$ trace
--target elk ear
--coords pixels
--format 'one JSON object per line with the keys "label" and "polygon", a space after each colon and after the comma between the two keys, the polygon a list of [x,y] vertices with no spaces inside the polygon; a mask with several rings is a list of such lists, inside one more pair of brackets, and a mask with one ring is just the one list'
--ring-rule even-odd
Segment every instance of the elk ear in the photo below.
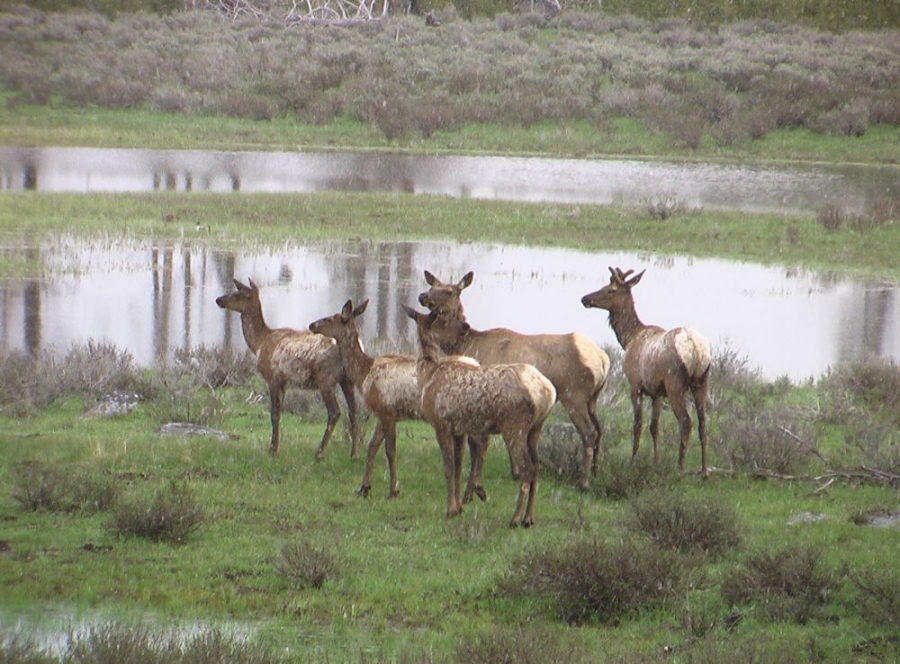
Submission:
{"label": "elk ear", "polygon": [[424,270],[424,276],[427,284],[431,286],[435,286],[436,284],[440,284],[440,282],[434,274],[427,270]]}
{"label": "elk ear", "polygon": [[341,311],[341,315],[342,321],[346,323],[350,318],[353,313],[353,309],[352,300],[348,299],[344,304]]}
{"label": "elk ear", "polygon": [[474,277],[474,271],[469,271],[460,281],[458,284],[459,289],[462,290],[468,287],[472,284]]}
{"label": "elk ear", "polygon": [[414,321],[417,320],[417,311],[411,307],[404,304],[403,303],[402,307],[407,316]]}
{"label": "elk ear", "polygon": [[238,291],[244,291],[249,290],[249,287],[244,284],[236,279],[232,279],[235,286]]}
{"label": "elk ear", "polygon": [[[646,270],[643,270],[624,284],[630,288],[639,283]],[[629,271],[626,275],[631,273],[633,271]]]}
{"label": "elk ear", "polygon": [[433,310],[429,312],[425,320],[427,329],[430,329],[439,316],[438,312]]}
{"label": "elk ear", "polygon": [[[358,317],[365,312],[369,301],[370,300],[366,299],[353,310],[352,313],[353,319]],[[348,303],[350,302],[348,299]]]}
{"label": "elk ear", "polygon": [[260,290],[259,289],[257,285],[253,280],[248,278],[248,282],[251,290],[256,291]]}

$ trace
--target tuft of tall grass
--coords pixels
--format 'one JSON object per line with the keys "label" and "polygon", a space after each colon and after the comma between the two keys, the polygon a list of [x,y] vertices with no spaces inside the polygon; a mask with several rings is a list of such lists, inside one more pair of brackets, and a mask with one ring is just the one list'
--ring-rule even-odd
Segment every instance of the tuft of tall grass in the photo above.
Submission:
{"label": "tuft of tall grass", "polygon": [[662,606],[683,592],[692,563],[685,557],[670,551],[628,540],[609,543],[595,539],[582,539],[547,550],[531,549],[512,562],[508,575],[501,583],[501,592],[511,596],[537,596],[548,602],[560,619],[572,624],[596,622],[614,624],[639,612]]}
{"label": "tuft of tall grass", "polygon": [[760,550],[749,553],[740,564],[726,573],[721,586],[722,596],[731,604],[737,606],[752,604],[758,607],[771,621],[789,621],[802,624],[821,616],[830,597],[839,588],[839,574],[826,566],[823,550],[812,545],[790,545],[778,551]]}
{"label": "tuft of tall grass", "polygon": [[711,503],[697,499],[691,499],[674,490],[669,489],[644,492],[630,502],[631,511],[625,522],[626,527],[634,532],[645,535],[658,546],[685,553],[693,551],[723,554],[739,546],[741,542],[738,514],[734,508],[722,501]]}
{"label": "tuft of tall grass", "polygon": [[96,469],[87,467],[67,468],[58,463],[29,460],[17,464],[12,467],[12,496],[25,510],[32,511],[42,510],[71,512],[76,511],[87,513],[108,510],[116,503],[120,492],[119,486],[113,477]]}
{"label": "tuft of tall grass", "polygon": [[186,484],[172,481],[164,488],[157,490],[152,500],[148,502],[140,496],[133,496],[119,504],[108,524],[109,531],[118,536],[135,536],[144,538],[154,542],[164,542],[176,545],[184,544],[187,540],[205,521],[205,512],[195,499],[192,491]]}
{"label": "tuft of tall grass", "polygon": [[336,556],[333,551],[314,543],[307,539],[303,539],[283,543],[280,547],[275,566],[278,572],[296,589],[313,588],[317,589],[322,588],[327,581],[334,579],[337,574],[339,565]]}

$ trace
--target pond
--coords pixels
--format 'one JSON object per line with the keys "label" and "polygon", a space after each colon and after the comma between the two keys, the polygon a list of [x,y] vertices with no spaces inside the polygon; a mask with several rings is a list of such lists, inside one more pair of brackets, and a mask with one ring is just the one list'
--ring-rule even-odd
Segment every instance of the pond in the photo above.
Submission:
{"label": "pond", "polygon": [[457,280],[472,269],[476,278],[463,297],[469,322],[477,329],[505,326],[526,333],[581,331],[602,345],[617,345],[603,311],[583,309],[579,298],[609,281],[608,265],[648,271],[635,292],[638,313],[645,322],[664,326],[689,325],[703,332],[717,348],[730,348],[770,380],[784,375],[796,381],[819,376],[831,366],[869,354],[900,360],[900,288],[899,284],[720,260],[624,253],[591,253],[572,250],[520,246],[432,242],[335,242],[233,252],[175,244],[137,243],[127,246],[63,237],[20,251],[45,265],[42,279],[0,283],[0,351],[60,349],[92,340],[111,343],[131,353],[139,364],[168,363],[175,349],[226,343],[237,349],[245,348],[238,315],[219,310],[214,298],[233,288],[232,279],[254,279],[261,288],[264,313],[270,326],[304,327],[312,320],[338,311],[346,298],[371,300],[360,331],[369,348],[378,352],[415,350],[413,328],[399,305],[416,305],[416,295],[427,287],[422,274],[426,268],[445,280]]}
{"label": "pond", "polygon": [[562,159],[527,157],[422,155],[340,152],[240,152],[172,150],[0,147],[0,191],[34,190],[50,192],[145,192],[154,190],[268,192],[389,191],[517,201],[598,204],[641,204],[651,198],[665,196],[691,208],[796,214],[813,212],[829,201],[851,214],[862,213],[868,203],[900,193],[900,168],[893,166],[841,165],[799,165],[755,166],[613,159]]}

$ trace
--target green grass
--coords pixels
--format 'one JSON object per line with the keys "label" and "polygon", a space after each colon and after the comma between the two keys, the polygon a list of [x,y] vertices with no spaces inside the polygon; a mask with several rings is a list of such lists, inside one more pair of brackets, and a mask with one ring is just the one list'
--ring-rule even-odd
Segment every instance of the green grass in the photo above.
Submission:
{"label": "green grass", "polygon": [[[900,226],[892,224],[863,233],[849,228],[829,233],[812,217],[788,218],[780,215],[718,212],[685,212],[664,221],[653,220],[645,209],[582,205],[513,203],[398,194],[331,193],[292,195],[170,194],[128,195],[28,194],[10,194],[0,210],[0,236],[8,247],[35,243],[49,234],[67,233],[113,241],[118,237],[170,239],[219,247],[272,246],[343,238],[398,239],[434,239],[570,247],[586,250],[622,250],[718,257],[734,260],[867,274],[896,280],[900,275],[895,248],[900,245]],[[31,274],[40,269],[36,262],[19,259],[20,252],[8,251],[9,257],[0,262],[0,276]]]}
{"label": "green grass", "polygon": [[[363,462],[350,460],[343,428],[324,462],[312,461],[322,424],[285,415],[282,452],[277,459],[266,454],[268,419],[265,405],[243,403],[242,391],[225,391],[230,413],[224,428],[241,437],[232,441],[161,438],[152,433],[155,425],[142,408],[116,421],[80,420],[81,403],[75,398],[23,420],[0,416],[0,478],[7,480],[12,465],[27,459],[94,466],[118,478],[125,496],[148,496],[171,481],[185,482],[208,516],[203,526],[182,546],[155,544],[135,537],[117,538],[107,527],[109,513],[79,514],[22,511],[6,491],[0,492],[0,514],[5,550],[0,556],[0,576],[4,589],[0,616],[69,607],[76,613],[125,611],[176,620],[227,620],[254,625],[266,646],[288,648],[298,661],[392,661],[403,655],[415,661],[451,661],[457,644],[504,629],[544,629],[564,643],[584,643],[602,661],[661,661],[665,646],[685,647],[703,662],[702,649],[745,648],[762,637],[795,659],[813,641],[829,655],[820,661],[847,661],[857,641],[880,633],[853,614],[853,590],[844,586],[825,610],[827,618],[804,627],[770,624],[750,610],[734,633],[719,626],[698,642],[681,625],[685,602],[696,605],[715,597],[716,579],[740,559],[740,550],[705,561],[685,597],[666,609],[637,616],[615,627],[590,624],[572,632],[536,599],[510,598],[496,590],[514,558],[526,549],[549,550],[577,537],[623,538],[628,502],[595,499],[547,476],[542,483],[533,530],[508,529],[516,486],[509,478],[505,451],[497,443],[490,449],[485,479],[490,501],[469,506],[460,518],[446,522],[439,456],[431,431],[423,424],[401,424],[398,458],[402,492],[397,500],[387,499],[386,463],[379,459],[370,499],[356,497]],[[695,501],[730,504],[739,515],[738,528],[749,550],[782,547],[787,540],[824,548],[828,565],[857,568],[894,564],[895,533],[853,525],[849,517],[863,510],[897,503],[895,490],[838,484],[818,494],[808,482],[777,483],[716,475],[707,482],[690,475],[675,481],[674,489]],[[297,590],[275,568],[280,545],[300,539],[311,540],[331,554],[338,572],[320,589]],[[802,512],[822,512],[828,518],[817,523],[788,525],[790,518]],[[618,440],[609,454],[628,454],[627,444]],[[718,626],[730,607],[718,607],[714,620]],[[688,460],[698,465],[696,445]]]}
{"label": "green grass", "polygon": [[651,131],[635,119],[621,118],[611,121],[608,127],[600,131],[585,121],[541,122],[529,128],[491,124],[467,124],[454,131],[439,131],[427,140],[415,135],[389,140],[372,127],[356,120],[340,119],[324,125],[306,124],[283,116],[264,121],[218,116],[186,116],[139,109],[124,110],[0,104],[0,145],[27,147],[74,147],[249,150],[275,150],[279,151],[347,149],[466,154],[507,154],[586,158],[619,156],[719,161],[817,161],[833,163],[897,163],[900,128],[885,125],[871,126],[865,136],[851,138],[799,129],[776,130],[756,141],[729,147],[717,146],[709,139],[695,149],[679,149],[667,134]]}

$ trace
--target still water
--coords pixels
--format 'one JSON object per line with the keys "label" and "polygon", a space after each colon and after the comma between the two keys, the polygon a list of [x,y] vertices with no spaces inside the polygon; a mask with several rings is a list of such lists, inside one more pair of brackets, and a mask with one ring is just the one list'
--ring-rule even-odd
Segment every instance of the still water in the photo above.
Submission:
{"label": "still water", "polygon": [[624,253],[590,253],[564,249],[432,242],[341,242],[233,252],[174,244],[137,243],[126,247],[62,237],[41,246],[16,250],[45,265],[43,278],[31,281],[10,281],[0,284],[0,351],[65,348],[91,340],[109,342],[131,353],[139,364],[167,363],[177,348],[226,343],[237,349],[245,348],[238,315],[219,310],[214,298],[233,288],[231,279],[254,279],[261,288],[264,313],[270,326],[304,327],[312,320],[338,311],[346,298],[371,300],[360,331],[370,349],[414,351],[414,330],[399,305],[416,305],[416,295],[426,288],[422,271],[428,269],[445,280],[456,280],[472,269],[476,280],[463,296],[469,322],[477,329],[504,326],[528,333],[582,331],[604,346],[617,344],[602,311],[583,309],[579,298],[609,281],[607,266],[648,270],[635,292],[638,313],[645,322],[664,326],[689,325],[703,332],[716,347],[728,346],[770,379],[785,375],[796,381],[820,375],[833,365],[869,354],[900,360],[900,284],[857,280],[849,277],[717,260]]}
{"label": "still water", "polygon": [[144,192],[158,190],[268,192],[387,191],[513,201],[600,204],[641,204],[650,198],[666,195],[691,208],[786,213],[811,213],[830,200],[850,213],[861,213],[868,202],[900,193],[900,168],[895,166],[825,165],[752,166],[631,160],[534,158],[487,156],[442,156],[339,152],[230,152],[170,150],[0,147],[0,191],[34,190],[50,192]]}

